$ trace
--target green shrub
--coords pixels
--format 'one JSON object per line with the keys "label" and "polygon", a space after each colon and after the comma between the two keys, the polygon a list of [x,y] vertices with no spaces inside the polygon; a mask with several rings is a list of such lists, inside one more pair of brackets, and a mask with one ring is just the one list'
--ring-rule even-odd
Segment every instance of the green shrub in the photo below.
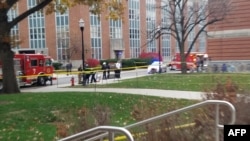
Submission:
{"label": "green shrub", "polygon": [[134,69],[135,65],[134,61],[130,59],[126,59],[122,60],[122,68],[133,69]]}
{"label": "green shrub", "polygon": [[[129,69],[134,68],[140,66],[146,66],[150,64],[152,60],[149,58],[133,58],[131,59],[122,59],[122,68],[126,68]],[[117,62],[117,59],[108,59],[104,60],[100,60],[100,64],[103,64],[103,62],[110,63],[108,64],[113,64]]]}
{"label": "green shrub", "polygon": [[103,62],[110,63],[116,63],[117,61],[117,59],[107,59],[105,60],[101,60],[99,61],[100,63],[101,66],[103,63]]}
{"label": "green shrub", "polygon": [[150,64],[151,64],[151,59],[149,58],[132,58],[134,59],[130,59],[134,61],[135,66],[146,66]]}
{"label": "green shrub", "polygon": [[52,64],[55,70],[57,70],[61,69],[61,68],[63,64],[59,62],[53,62]]}

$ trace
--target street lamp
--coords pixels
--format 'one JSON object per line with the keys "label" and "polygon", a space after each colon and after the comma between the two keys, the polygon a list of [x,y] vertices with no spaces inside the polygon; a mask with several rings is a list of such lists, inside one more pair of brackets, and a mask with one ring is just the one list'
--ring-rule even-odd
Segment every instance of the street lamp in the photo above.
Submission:
{"label": "street lamp", "polygon": [[[79,26],[81,31],[82,37],[82,70],[84,71],[85,70],[85,66],[84,51],[84,40],[83,36],[84,26],[84,21],[85,20],[81,19],[79,21]],[[82,75],[82,79],[83,79],[82,83],[85,87],[86,83],[85,81],[85,77],[84,73]]]}
{"label": "street lamp", "polygon": [[79,21],[79,26],[81,31],[82,37],[82,66],[84,71],[85,67],[85,64],[84,61],[85,63],[84,59],[85,61],[84,56],[84,40],[83,36],[84,26],[84,21],[85,20],[81,19]]}
{"label": "street lamp", "polygon": [[159,73],[161,73],[161,59],[160,61],[161,53],[160,42],[161,30],[159,25],[157,28],[158,35],[159,33],[158,38],[159,38],[158,41],[158,50],[159,64]]}

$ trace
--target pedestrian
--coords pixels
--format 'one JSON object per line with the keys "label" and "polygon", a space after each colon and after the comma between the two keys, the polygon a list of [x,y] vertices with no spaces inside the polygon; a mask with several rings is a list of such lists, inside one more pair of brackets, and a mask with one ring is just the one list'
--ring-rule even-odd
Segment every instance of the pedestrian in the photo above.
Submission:
{"label": "pedestrian", "polygon": [[81,84],[82,82],[81,78],[82,80],[82,66],[81,64],[78,68],[78,84]]}
{"label": "pedestrian", "polygon": [[103,62],[102,67],[103,73],[103,77],[101,78],[106,79],[107,79],[106,74],[106,68],[107,70],[106,66],[106,62]]}
{"label": "pedestrian", "polygon": [[196,58],[196,71],[199,72],[200,70],[200,57],[198,55]]}
{"label": "pedestrian", "polygon": [[115,64],[116,69],[115,70],[115,78],[120,78],[120,70],[121,72],[120,68],[121,70],[121,65],[120,61],[116,61],[118,62]]}
{"label": "pedestrian", "polygon": [[222,66],[221,71],[223,72],[227,72],[227,65],[224,63]]}
{"label": "pedestrian", "polygon": [[200,69],[202,73],[204,69],[204,57],[202,55],[200,58]]}
{"label": "pedestrian", "polygon": [[69,66],[69,71],[71,75],[72,69],[72,63],[70,61]]}
{"label": "pedestrian", "polygon": [[111,78],[110,77],[110,66],[108,62],[106,66],[107,74],[107,79]]}
{"label": "pedestrian", "polygon": [[66,68],[67,74],[68,76],[71,72],[72,70],[72,64],[73,63],[69,62],[66,64]]}
{"label": "pedestrian", "polygon": [[70,68],[70,64],[68,62],[66,65],[66,70],[68,76],[69,74]]}
{"label": "pedestrian", "polygon": [[94,83],[92,82],[96,83],[97,82],[96,79],[96,71],[92,69],[91,72],[91,78],[90,83]]}
{"label": "pedestrian", "polygon": [[88,84],[89,84],[89,79],[91,74],[90,67],[89,69],[88,64],[86,64],[84,70],[85,68],[84,72],[85,76],[84,74],[84,81],[85,85]]}

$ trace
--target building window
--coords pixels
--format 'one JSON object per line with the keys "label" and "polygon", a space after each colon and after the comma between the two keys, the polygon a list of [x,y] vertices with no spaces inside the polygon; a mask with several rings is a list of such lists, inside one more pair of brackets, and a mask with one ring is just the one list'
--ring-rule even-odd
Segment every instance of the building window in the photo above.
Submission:
{"label": "building window", "polygon": [[205,54],[206,50],[206,33],[204,32],[202,32],[199,37],[199,46],[198,51],[200,52],[204,52]]}
{"label": "building window", "polygon": [[122,37],[122,21],[120,20],[114,20],[110,19],[109,21],[110,29],[110,38],[116,39],[114,38],[118,39],[121,39]]}
{"label": "building window", "polygon": [[[90,29],[91,45],[91,50],[92,54],[91,57],[95,59],[99,59],[98,60],[102,59],[102,47],[101,30],[101,24],[100,17],[97,16],[99,15],[95,15],[91,13],[90,14]],[[86,53],[89,50],[85,50]]]}
{"label": "building window", "polygon": [[56,12],[55,18],[56,26],[56,33],[57,55],[57,60],[64,63],[68,62],[71,58],[70,49],[69,45],[70,45],[69,28],[69,13],[67,9],[64,13]]}
{"label": "building window", "polygon": [[[42,11],[37,11],[28,17],[29,24],[29,28],[30,44],[30,48],[35,49],[45,48],[46,47],[45,38],[45,32],[44,15]],[[37,1],[32,0],[28,0],[28,9],[30,9],[37,5]]]}
{"label": "building window", "polygon": [[140,0],[129,0],[129,33],[130,51],[130,58],[138,58],[140,53],[140,21]]}
{"label": "building window", "polygon": [[[204,52],[204,54],[207,50],[206,39],[207,39],[206,34],[206,32],[202,32],[199,37],[199,44],[198,51],[200,52]],[[200,18],[204,19],[206,15],[205,12],[206,11],[205,8],[205,4],[201,3],[199,3],[200,8],[201,6],[199,13],[201,15]],[[205,22],[205,21],[204,21],[200,23],[199,26],[200,30],[203,26],[204,28]]]}
{"label": "building window", "polygon": [[[171,35],[170,37],[171,31],[169,30],[164,30],[161,32],[163,32],[161,36],[161,49],[163,60],[167,60],[170,61],[172,57],[171,56]],[[165,8],[162,8],[161,13],[162,17],[161,15],[162,27],[167,27],[169,26],[171,21],[169,20],[170,18],[168,10],[169,10],[167,5],[166,7],[167,1],[168,0],[164,0],[161,2],[161,6]]]}
{"label": "building window", "polygon": [[[11,45],[13,49],[18,49],[20,48],[19,41],[20,43],[19,34],[19,29],[18,25],[16,25],[11,29],[10,33],[11,39]],[[7,16],[8,14],[8,21],[11,21],[17,17],[18,13],[17,14],[18,10],[17,8],[19,7],[16,5],[15,5],[8,11]]]}
{"label": "building window", "polygon": [[147,51],[150,52],[155,52],[157,51],[156,46],[156,40],[154,36],[156,34],[151,32],[156,29],[156,5],[155,0],[146,0],[146,18],[147,34]]}

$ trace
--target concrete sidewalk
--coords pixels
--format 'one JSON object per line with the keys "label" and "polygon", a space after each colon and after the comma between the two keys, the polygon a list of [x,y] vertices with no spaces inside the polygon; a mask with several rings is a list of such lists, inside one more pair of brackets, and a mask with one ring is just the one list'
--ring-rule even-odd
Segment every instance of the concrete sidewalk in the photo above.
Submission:
{"label": "concrete sidewalk", "polygon": [[67,84],[63,85],[54,85],[50,86],[50,85],[43,87],[36,87],[33,89],[21,89],[21,92],[67,92],[107,92],[118,93],[135,94],[149,96],[154,96],[172,98],[184,99],[201,100],[202,98],[202,92],[185,91],[167,90],[153,89],[149,89],[125,88],[84,88],[84,86],[81,88],[68,88],[66,87],[71,85],[70,84]]}

